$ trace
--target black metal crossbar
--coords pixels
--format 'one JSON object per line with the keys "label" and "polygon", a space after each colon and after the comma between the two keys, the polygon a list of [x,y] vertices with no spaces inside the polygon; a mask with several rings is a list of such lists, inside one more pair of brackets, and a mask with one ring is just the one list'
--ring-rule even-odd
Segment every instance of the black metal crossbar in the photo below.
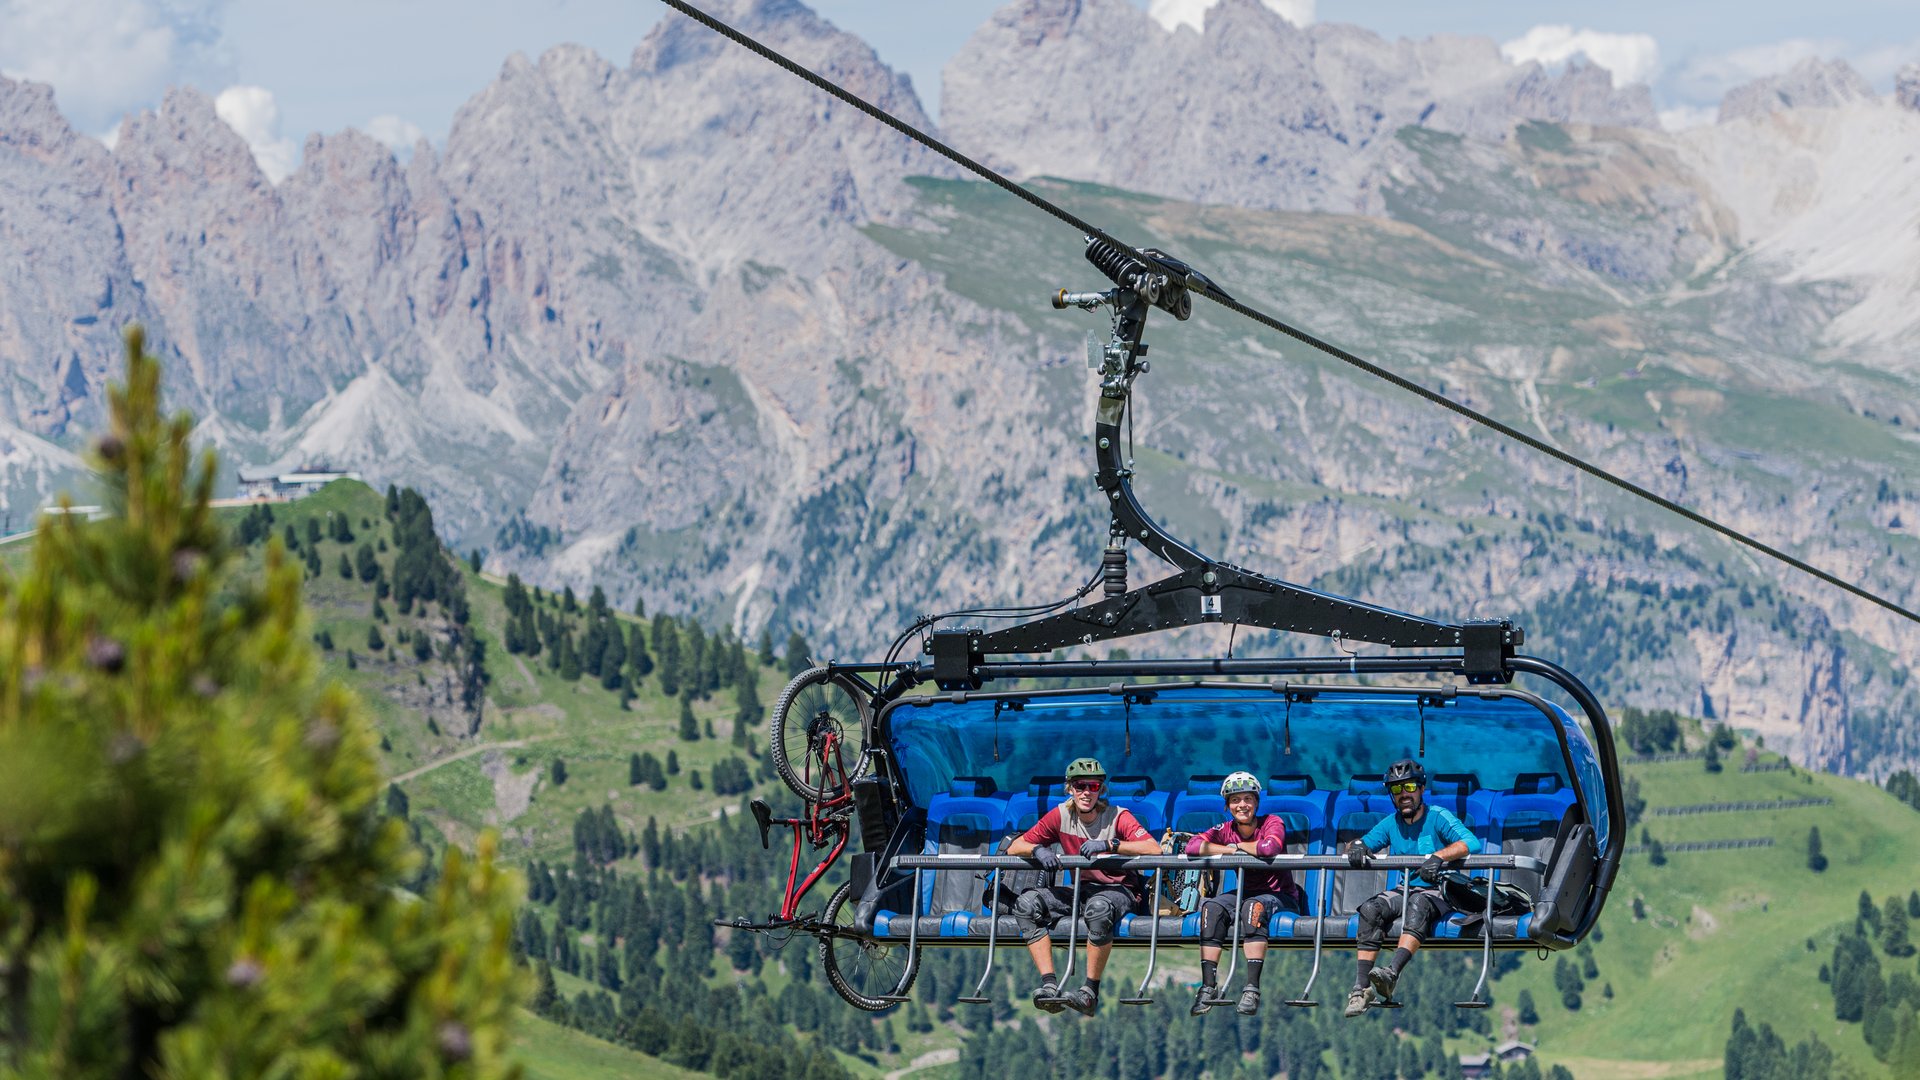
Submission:
{"label": "black metal crossbar", "polygon": [[[1157,903],[1165,870],[1194,868],[1240,870],[1234,910],[1240,911],[1246,877],[1244,871],[1279,868],[1329,871],[1328,882],[1332,874],[1355,869],[1345,855],[1283,854],[1265,857],[1246,854],[1201,856],[1163,854],[1131,856],[1060,856],[1061,868],[1143,871],[1152,873],[1154,905],[1150,909],[1149,961],[1147,973],[1133,995],[1120,1000],[1125,1005],[1150,1005],[1149,988],[1160,943]],[[892,859],[893,868],[913,873],[913,900],[909,920],[909,953],[917,955],[920,894],[923,875],[929,871],[971,870],[992,872],[996,896],[1000,871],[1035,868],[1038,861],[1021,855],[909,854]],[[1521,855],[1472,855],[1449,864],[1451,869],[1491,872],[1497,870],[1544,872],[1548,864],[1536,857]],[[1482,1009],[1488,1004],[1482,997],[1491,962],[1494,889],[1489,882],[1481,925],[1482,968],[1471,998],[1453,1003],[1460,1009]],[[1401,870],[1402,912],[1407,910],[1407,895],[1413,875],[1425,863],[1425,856],[1370,856],[1364,870]],[[1325,917],[1315,920],[1313,969],[1300,996],[1285,1000],[1290,1007],[1315,1007],[1311,989],[1318,976],[1325,944]],[[985,1002],[983,990],[993,970],[998,941],[998,916],[990,921],[987,965],[973,994],[959,1000],[971,1003]],[[1082,877],[1075,874],[1067,943],[1067,975],[1072,975]],[[1240,945],[1240,920],[1235,918],[1227,980],[1230,984]],[[1379,1007],[1400,1008],[1402,1003],[1390,1000],[1378,1003]],[[905,1000],[898,991],[884,1000]]]}
{"label": "black metal crossbar", "polygon": [[[1201,856],[1159,854],[1134,856],[1108,855],[1094,857],[1060,856],[1059,863],[1064,869],[1095,868],[1105,871],[1128,870],[1161,870],[1198,868],[1217,870],[1315,869],[1340,871],[1354,869],[1345,855],[1282,854],[1266,857],[1245,854]],[[905,870],[1015,870],[1036,868],[1039,864],[1029,857],[1005,855],[909,854],[891,860],[892,866]],[[1510,870],[1543,873],[1547,868],[1546,861],[1527,855],[1473,855],[1448,863],[1448,869],[1470,870]],[[1370,858],[1364,869],[1417,871],[1423,864],[1425,856],[1379,856]]]}

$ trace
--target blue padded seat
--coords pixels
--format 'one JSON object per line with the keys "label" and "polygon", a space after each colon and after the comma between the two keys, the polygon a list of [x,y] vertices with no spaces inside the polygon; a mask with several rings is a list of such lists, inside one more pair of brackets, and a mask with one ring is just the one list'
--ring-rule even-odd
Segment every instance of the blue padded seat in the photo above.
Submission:
{"label": "blue padded seat", "polygon": [[1467,822],[1468,818],[1467,802],[1472,795],[1482,789],[1476,775],[1468,773],[1449,773],[1445,774],[1434,774],[1430,779],[1425,799],[1431,804],[1441,806]]}
{"label": "blue padded seat", "polygon": [[1117,776],[1110,778],[1106,793],[1108,800],[1116,807],[1130,811],[1142,827],[1152,834],[1156,840],[1165,832],[1174,793],[1155,791],[1152,777],[1143,776]]}
{"label": "blue padded seat", "polygon": [[1270,795],[1307,795],[1316,792],[1316,784],[1311,776],[1304,774],[1271,774],[1266,785],[1266,793]]}
{"label": "blue padded seat", "polygon": [[1008,826],[1011,831],[1023,832],[1035,824],[1043,813],[1051,809],[1065,799],[1064,781],[1057,778],[1035,777],[1030,780],[1025,792],[1010,795],[1007,802]]}
{"label": "blue padded seat", "polygon": [[[1006,805],[992,796],[961,796],[940,794],[930,800],[927,812],[927,828],[922,850],[923,854],[995,854],[1006,827]],[[929,915],[953,911],[978,910],[981,887],[975,870],[924,871],[920,884],[921,912]]]}
{"label": "blue padded seat", "polygon": [[1225,774],[1218,775],[1195,775],[1190,777],[1186,785],[1185,793],[1191,795],[1205,795],[1209,794],[1218,796],[1220,787],[1226,778]]}
{"label": "blue padded seat", "polygon": [[998,792],[997,786],[991,777],[979,776],[960,776],[953,779],[948,794],[959,796],[991,797],[997,795],[1004,800],[1006,794]]}
{"label": "blue padded seat", "polygon": [[1228,818],[1224,800],[1216,791],[1208,794],[1183,793],[1175,796],[1171,810],[1171,825],[1176,831],[1194,833],[1201,832],[1218,825]]}

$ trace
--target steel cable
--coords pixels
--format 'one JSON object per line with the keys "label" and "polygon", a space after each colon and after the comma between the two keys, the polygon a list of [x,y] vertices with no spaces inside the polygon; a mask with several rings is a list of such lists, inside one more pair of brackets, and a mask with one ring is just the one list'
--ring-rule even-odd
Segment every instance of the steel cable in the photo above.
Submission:
{"label": "steel cable", "polygon": [[[1920,613],[1853,583],[1531,435],[1239,301],[1206,283],[1188,282],[1191,290],[1227,309],[1455,413],[1471,421],[1842,590],[1919,624]],[[1086,238],[1104,241],[1145,262],[1149,261],[1138,250],[1043,197],[819,75],[684,0],[660,0],[664,4],[1000,188],[1046,214],[1080,231]]]}

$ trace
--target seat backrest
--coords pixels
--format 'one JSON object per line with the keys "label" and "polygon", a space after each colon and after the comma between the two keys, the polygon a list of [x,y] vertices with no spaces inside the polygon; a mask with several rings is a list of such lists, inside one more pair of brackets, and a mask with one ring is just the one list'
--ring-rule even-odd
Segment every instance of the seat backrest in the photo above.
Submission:
{"label": "seat backrest", "polygon": [[[1007,828],[1004,805],[992,797],[937,795],[929,803],[926,840],[922,851],[927,854],[993,854]],[[979,908],[981,895],[977,870],[956,870],[923,872],[921,883],[922,914],[937,914]]]}
{"label": "seat backrest", "polygon": [[1548,794],[1556,792],[1565,787],[1558,774],[1542,772],[1518,773],[1511,790],[1515,794]]}
{"label": "seat backrest", "polygon": [[1006,802],[1007,825],[1009,830],[1017,833],[1025,831],[1036,823],[1041,815],[1064,800],[1056,796],[1043,797],[1030,794],[1016,794],[1009,797]]}
{"label": "seat backrest", "polygon": [[1430,779],[1425,798],[1429,804],[1441,806],[1466,821],[1468,816],[1467,801],[1472,794],[1481,788],[1474,774],[1454,773],[1450,774],[1434,774]]}
{"label": "seat backrest", "polygon": [[[1359,904],[1387,887],[1391,875],[1386,871],[1372,870],[1358,871],[1346,870],[1333,874],[1331,913],[1337,915],[1348,914],[1356,910]],[[1386,817],[1385,813],[1354,807],[1348,802],[1343,809],[1343,801],[1352,797],[1343,794],[1335,803],[1334,831],[1337,850],[1353,840],[1361,838],[1375,824]]]}
{"label": "seat backrest", "polygon": [[1595,870],[1595,838],[1593,828],[1580,819],[1584,816],[1578,808],[1570,808],[1563,820],[1555,842],[1553,863],[1549,867],[1539,892],[1535,894],[1538,930],[1571,932],[1575,928],[1586,901],[1586,894]]}
{"label": "seat backrest", "polygon": [[957,796],[977,796],[984,797],[1001,795],[992,777],[980,776],[961,776],[955,777],[949,788],[949,794]]}
{"label": "seat backrest", "polygon": [[1170,792],[1149,792],[1135,795],[1113,795],[1109,800],[1114,806],[1129,811],[1143,828],[1153,835],[1157,841],[1168,827],[1169,814],[1174,795]]}
{"label": "seat backrest", "polygon": [[1026,789],[1028,795],[1057,800],[1065,796],[1065,783],[1063,779],[1058,777],[1037,776],[1031,778]]}
{"label": "seat backrest", "polygon": [[1306,795],[1316,791],[1316,784],[1311,776],[1304,774],[1271,774],[1266,785],[1266,792],[1270,795]]}
{"label": "seat backrest", "polygon": [[1171,807],[1171,826],[1175,831],[1198,833],[1214,827],[1226,820],[1228,816],[1223,798],[1218,794],[1217,790],[1208,794],[1187,793],[1176,796]]}
{"label": "seat backrest", "polygon": [[[1551,796],[1527,795],[1510,795],[1495,802],[1493,808],[1493,832],[1500,854],[1531,856],[1552,864],[1557,838],[1562,831],[1563,821],[1573,813],[1571,804]],[[1531,871],[1501,871],[1499,878],[1524,890],[1531,896],[1538,897],[1544,879],[1542,873]]]}
{"label": "seat backrest", "polygon": [[1220,787],[1226,778],[1224,774],[1219,775],[1194,775],[1189,778],[1186,785],[1185,793],[1191,795],[1213,795],[1218,796]]}

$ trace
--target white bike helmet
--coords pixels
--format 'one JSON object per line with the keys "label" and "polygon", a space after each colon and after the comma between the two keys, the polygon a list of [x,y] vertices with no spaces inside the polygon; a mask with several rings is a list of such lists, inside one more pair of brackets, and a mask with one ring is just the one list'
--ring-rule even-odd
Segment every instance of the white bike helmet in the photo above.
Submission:
{"label": "white bike helmet", "polygon": [[1237,771],[1226,777],[1222,783],[1220,791],[1223,798],[1239,793],[1252,793],[1257,795],[1261,794],[1261,784],[1253,774],[1245,771]]}

